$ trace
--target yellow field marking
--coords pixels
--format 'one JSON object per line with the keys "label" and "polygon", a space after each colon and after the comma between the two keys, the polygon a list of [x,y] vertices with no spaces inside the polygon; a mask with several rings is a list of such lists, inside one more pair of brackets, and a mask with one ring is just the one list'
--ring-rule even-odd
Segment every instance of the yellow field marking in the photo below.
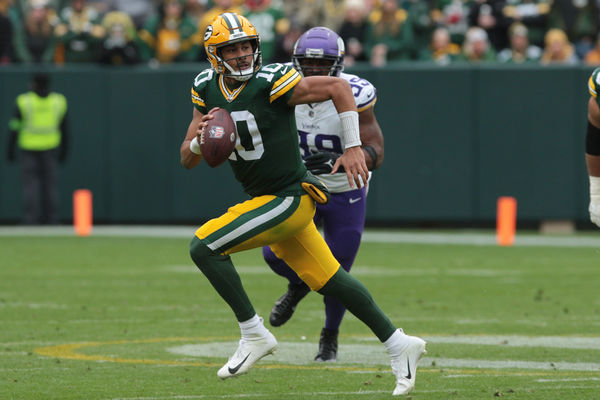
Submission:
{"label": "yellow field marking", "polygon": [[[92,342],[72,343],[43,347],[34,349],[34,353],[49,357],[86,361],[112,362],[119,363],[154,365],[169,365],[184,366],[207,367],[220,367],[222,363],[191,362],[187,361],[158,360],[152,359],[136,359],[126,358],[104,355],[93,355],[83,354],[76,351],[85,348],[98,347],[108,345],[133,344],[161,343],[166,342],[198,341],[209,342],[214,341],[233,340],[233,338],[223,337],[206,337],[200,338],[185,337],[173,338],[161,338],[130,340],[119,340],[99,342]],[[277,364],[270,364],[266,365],[257,365],[253,368],[278,369],[321,370],[325,369],[345,371],[371,371],[376,372],[381,370],[376,368],[346,367],[331,366],[325,367],[316,365],[312,366],[291,365]]]}
{"label": "yellow field marking", "polygon": [[190,362],[163,360],[141,359],[133,359],[102,355],[89,355],[76,352],[76,350],[87,348],[109,345],[155,343],[185,341],[211,341],[217,338],[183,338],[160,338],[132,340],[119,340],[99,342],[91,342],[73,343],[37,348],[33,352],[44,356],[65,359],[112,362],[121,363],[127,363],[153,365],[169,365],[190,366],[211,367],[220,366],[220,364],[195,362]]}

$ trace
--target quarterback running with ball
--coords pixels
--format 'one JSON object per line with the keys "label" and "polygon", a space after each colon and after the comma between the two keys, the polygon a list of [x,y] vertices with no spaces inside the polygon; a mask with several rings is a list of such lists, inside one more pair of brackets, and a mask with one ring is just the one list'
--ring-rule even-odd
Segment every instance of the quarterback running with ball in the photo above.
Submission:
{"label": "quarterback running with ball", "polygon": [[302,77],[292,66],[280,64],[261,65],[260,40],[254,26],[244,17],[234,13],[225,13],[216,17],[206,29],[204,40],[205,49],[212,68],[197,74],[192,87],[193,116],[180,149],[182,166],[190,170],[202,161],[200,145],[211,110],[218,107],[227,110],[236,123],[238,138],[229,162],[235,176],[251,199],[231,207],[221,216],[207,222],[197,230],[190,246],[190,253],[193,261],[232,310],[240,326],[241,336],[237,350],[216,374],[223,379],[246,373],[258,360],[275,351],[278,342],[256,313],[230,257],[233,253],[268,245],[276,256],[284,260],[311,289],[323,295],[335,298],[369,327],[385,346],[391,358],[391,366],[397,380],[393,395],[407,394],[414,386],[417,362],[425,351],[425,341],[398,330],[376,304],[367,289],[340,266],[314,224],[315,202],[326,203],[329,195],[326,187],[305,168],[300,155],[294,112],[295,105],[333,100],[343,128],[342,144],[344,152],[334,163],[332,173],[343,167],[350,187],[361,187],[369,175],[360,139],[358,115],[353,94],[348,82],[338,77],[326,76]]}
{"label": "quarterback running with ball", "polygon": [[[301,152],[308,170],[319,177],[329,188],[332,196],[327,204],[317,204],[314,221],[323,225],[324,237],[334,256],[349,273],[359,248],[365,221],[367,188],[366,184],[360,188],[351,187],[344,173],[331,174],[334,163],[343,152],[343,140],[342,127],[334,104],[328,100],[324,102],[298,105],[295,110]],[[355,75],[343,73],[344,42],[336,33],[325,27],[315,27],[302,34],[296,43],[292,57],[293,66],[304,76],[337,76],[347,81],[352,89],[359,117],[361,148],[365,154],[367,165],[371,171],[379,167],[383,159],[383,136],[373,110],[377,98],[375,87],[369,82]],[[269,321],[274,326],[281,326],[291,317],[299,301],[310,292],[310,288],[280,259],[266,246],[263,250],[264,258],[274,272],[288,279],[288,290],[274,305]],[[316,361],[337,361],[338,331],[346,308],[334,298],[324,295],[326,320],[321,333]]]}

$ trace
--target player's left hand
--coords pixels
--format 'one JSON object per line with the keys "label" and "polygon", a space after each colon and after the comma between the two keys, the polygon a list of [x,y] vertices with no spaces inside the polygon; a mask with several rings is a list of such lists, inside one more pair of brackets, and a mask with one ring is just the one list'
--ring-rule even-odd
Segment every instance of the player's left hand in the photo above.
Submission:
{"label": "player's left hand", "polygon": [[364,153],[359,145],[349,148],[337,159],[331,172],[333,174],[337,172],[340,167],[343,167],[345,171],[351,188],[361,188],[362,186],[359,176],[362,178],[362,182],[366,184],[369,172],[366,163]]}

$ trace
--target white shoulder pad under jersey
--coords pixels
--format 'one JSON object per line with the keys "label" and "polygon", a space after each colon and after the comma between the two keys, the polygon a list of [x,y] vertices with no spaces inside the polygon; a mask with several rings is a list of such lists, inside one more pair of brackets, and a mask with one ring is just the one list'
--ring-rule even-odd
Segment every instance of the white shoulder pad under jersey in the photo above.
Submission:
{"label": "white shoulder pad under jersey", "polygon": [[[319,103],[297,105],[295,110],[297,127],[299,134],[299,144],[302,157],[321,151],[330,151],[341,155],[344,150],[344,145],[341,132],[341,125],[337,111],[332,100]],[[346,80],[351,86],[359,113],[374,106],[377,99],[375,87],[368,81],[352,74],[341,73],[340,77]],[[338,173],[334,175],[325,174],[318,176],[329,188],[332,193],[337,193],[351,190],[345,173]]]}

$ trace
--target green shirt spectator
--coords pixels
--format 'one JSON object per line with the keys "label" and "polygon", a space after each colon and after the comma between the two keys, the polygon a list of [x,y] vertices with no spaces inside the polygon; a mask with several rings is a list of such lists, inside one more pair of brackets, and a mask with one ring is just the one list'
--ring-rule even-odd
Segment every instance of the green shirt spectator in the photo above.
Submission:
{"label": "green shirt spectator", "polygon": [[55,11],[48,6],[48,2],[44,0],[31,1],[31,6],[26,12],[23,25],[19,29],[15,29],[14,42],[15,55],[18,61],[26,63],[49,63],[53,61],[56,42],[53,32],[59,21]]}
{"label": "green shirt spectator", "polygon": [[368,55],[373,66],[380,66],[384,65],[389,61],[411,60],[414,49],[414,34],[410,19],[405,9],[399,9],[397,0],[383,0],[380,8],[373,11],[370,16],[367,31],[365,47]]}
{"label": "green shirt spectator", "polygon": [[260,35],[261,41],[261,51],[263,63],[267,64],[273,60],[275,53],[275,47],[277,42],[278,36],[286,34],[289,31],[290,23],[282,10],[271,5],[271,0],[247,0],[246,5],[249,11],[244,14],[255,27]]}
{"label": "green shirt spectator", "polygon": [[178,0],[165,0],[160,3],[157,16],[156,14],[148,20],[139,34],[140,40],[140,51],[142,59],[146,61],[155,60],[161,63],[169,63],[183,61],[193,62],[197,59],[202,41],[202,36],[198,30],[198,25],[196,21],[185,14],[182,3]]}
{"label": "green shirt spectator", "polygon": [[459,57],[461,50],[460,46],[451,42],[450,38],[451,38],[449,31],[446,27],[438,27],[433,33],[430,43],[426,48],[422,49],[419,54],[419,59],[423,61],[432,61],[439,65],[447,65],[455,61]]}
{"label": "green shirt spectator", "polygon": [[486,62],[492,62],[496,61],[496,53],[489,40],[486,31],[479,27],[470,27],[465,36],[465,41],[463,42],[462,51],[457,60],[466,61],[471,63]]}
{"label": "green shirt spectator", "polygon": [[60,22],[55,29],[55,34],[57,42],[57,47],[54,60],[58,63],[76,63],[95,62],[99,49],[100,44],[105,34],[105,30],[100,24],[99,14],[95,10],[90,7],[86,6],[85,0],[72,0],[70,6],[63,9],[60,13]]}

